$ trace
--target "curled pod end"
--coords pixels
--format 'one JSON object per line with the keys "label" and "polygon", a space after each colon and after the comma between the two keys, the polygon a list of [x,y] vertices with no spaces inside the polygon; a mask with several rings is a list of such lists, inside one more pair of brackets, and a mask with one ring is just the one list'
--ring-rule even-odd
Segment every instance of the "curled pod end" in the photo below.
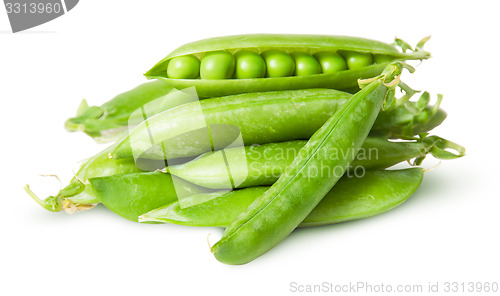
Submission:
{"label": "curled pod end", "polygon": [[45,209],[49,211],[54,212],[64,211],[71,214],[93,208],[95,206],[94,204],[90,205],[83,205],[74,203],[67,199],[62,198],[60,195],[54,196],[50,196],[47,198],[42,200],[30,189],[29,185],[25,185],[24,189],[27,194],[36,202]]}
{"label": "curled pod end", "polygon": [[398,46],[406,57],[409,59],[416,60],[422,60],[431,58],[431,56],[430,52],[423,50],[423,48],[425,44],[431,37],[432,36],[427,36],[419,41],[415,47],[415,49],[408,43],[396,37],[394,42],[393,45]]}
{"label": "curled pod end", "polygon": [[49,211],[56,212],[60,211],[63,209],[60,198],[56,196],[50,196],[47,198],[43,200],[38,197],[30,188],[29,185],[25,185],[24,189],[27,194],[36,202],[41,206],[47,210]]}
{"label": "curled pod end", "polygon": [[454,159],[459,158],[465,156],[466,148],[458,144],[442,138],[437,136],[428,136],[422,141],[430,146],[430,153],[435,157],[439,159]]}
{"label": "curled pod end", "polygon": [[358,84],[361,90],[362,89],[374,81],[381,79],[383,79],[384,84],[390,89],[394,89],[398,85],[400,81],[400,76],[402,72],[403,68],[407,68],[407,64],[402,62],[393,62],[385,67],[385,68],[380,75],[371,78],[363,79],[358,79]]}

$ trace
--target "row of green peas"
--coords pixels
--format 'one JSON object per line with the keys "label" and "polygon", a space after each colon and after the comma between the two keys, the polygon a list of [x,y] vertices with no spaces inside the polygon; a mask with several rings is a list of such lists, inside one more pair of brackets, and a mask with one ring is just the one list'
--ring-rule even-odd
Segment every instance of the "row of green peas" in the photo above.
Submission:
{"label": "row of green peas", "polygon": [[201,58],[201,62],[195,55],[189,55],[173,58],[169,63],[167,69],[167,74],[169,78],[180,79],[228,79],[232,78],[241,79],[247,79],[269,77],[277,77],[300,76],[319,74],[330,74],[349,69],[359,69],[377,63],[382,63],[390,61],[390,57],[383,55],[373,55],[368,53],[354,52],[319,52],[313,55],[302,52],[297,52],[290,54],[277,50],[269,50],[259,54],[251,51],[243,50],[233,55],[227,51],[220,51],[210,52]]}

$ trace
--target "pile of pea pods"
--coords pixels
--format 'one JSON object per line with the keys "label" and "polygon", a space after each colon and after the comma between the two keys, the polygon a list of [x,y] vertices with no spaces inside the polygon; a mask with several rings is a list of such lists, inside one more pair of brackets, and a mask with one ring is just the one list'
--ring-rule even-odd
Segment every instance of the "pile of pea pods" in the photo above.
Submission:
{"label": "pile of pea pods", "polygon": [[[414,90],[402,81],[403,72],[414,73],[411,61],[427,60],[431,55],[422,48],[429,38],[424,38],[414,48],[399,38],[392,44],[361,38],[342,36],[253,34],[211,38],[186,44],[176,49],[145,73],[149,81],[115,97],[100,106],[89,106],[85,100],[81,103],[76,115],[65,123],[66,130],[83,132],[100,143],[114,142],[85,162],[68,185],[55,195],[41,200],[26,186],[25,191],[46,210],[74,213],[102,204],[113,212],[129,220],[144,223],[171,223],[189,226],[225,227],[223,237],[210,248],[218,261],[229,264],[245,264],[262,255],[285,238],[297,227],[311,227],[354,220],[384,213],[407,200],[420,186],[425,171],[420,165],[428,153],[438,159],[455,159],[465,155],[464,147],[428,132],[445,121],[446,113],[439,107],[443,96],[439,95],[432,106],[430,93]],[[396,169],[391,167],[401,163],[409,163]]]}

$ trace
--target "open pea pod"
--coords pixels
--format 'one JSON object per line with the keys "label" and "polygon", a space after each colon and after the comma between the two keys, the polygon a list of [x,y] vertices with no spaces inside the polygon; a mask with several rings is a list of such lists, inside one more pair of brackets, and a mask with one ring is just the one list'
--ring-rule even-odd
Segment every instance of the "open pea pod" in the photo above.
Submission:
{"label": "open pea pod", "polygon": [[[301,223],[298,227],[305,227],[331,224],[369,217],[383,213],[399,205],[410,197],[418,189],[423,177],[423,170],[419,168],[409,168],[411,169],[395,170],[367,171],[362,177],[344,176]],[[174,201],[159,208],[143,214],[139,218],[139,222],[157,222],[170,223],[191,226],[212,226],[227,227],[242,213],[250,207],[253,202],[270,187],[260,186],[231,191],[203,203],[187,208],[181,208],[178,201]],[[147,195],[153,200],[165,194]],[[192,195],[192,199],[206,198],[200,195]]]}
{"label": "open pea pod", "polygon": [[[345,36],[266,34],[249,34],[245,35],[226,36],[206,39],[186,44],[176,49],[159,62],[145,74],[146,78],[162,78],[174,87],[179,89],[195,86],[200,97],[210,97],[252,92],[315,88],[330,88],[344,90],[357,88],[357,79],[372,77],[379,75],[389,63],[396,60],[421,60],[429,58],[430,54],[421,48],[428,38],[424,38],[414,50],[407,46],[402,47],[403,42],[397,42],[393,45],[369,39]],[[396,46],[401,47],[403,51],[398,50]]]}
{"label": "open pea pod", "polygon": [[[244,152],[239,148],[230,148],[206,153],[188,162],[167,167],[164,171],[197,185],[214,189],[241,188],[256,186],[270,185],[277,181],[283,172],[293,161],[301,149],[306,145],[307,141],[299,140],[244,147]],[[384,138],[368,137],[350,166],[353,174],[363,174],[366,170],[381,169],[387,168],[404,161],[409,161],[413,158],[418,165],[429,153],[440,159],[451,159],[458,158],[464,155],[464,148],[445,139],[435,136],[430,136],[417,140],[392,142]],[[329,156],[333,158],[343,157],[340,153],[331,152]],[[443,151],[443,147],[455,149],[456,153]]]}

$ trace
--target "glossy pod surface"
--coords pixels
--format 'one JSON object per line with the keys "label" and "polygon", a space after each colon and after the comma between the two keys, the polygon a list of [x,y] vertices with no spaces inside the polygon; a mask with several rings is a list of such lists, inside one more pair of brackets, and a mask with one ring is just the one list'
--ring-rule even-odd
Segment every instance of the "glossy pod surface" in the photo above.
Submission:
{"label": "glossy pod surface", "polygon": [[89,179],[98,200],[115,213],[129,220],[137,222],[138,216],[161,206],[177,201],[176,189],[181,190],[180,186],[190,191],[193,195],[205,192],[202,188],[190,184],[178,179],[174,182],[171,175],[158,172],[147,172],[143,173],[135,173],[94,178]]}
{"label": "glossy pod surface", "polygon": [[[204,122],[210,127],[212,135],[217,134],[218,142],[222,148],[231,143],[240,132],[245,145],[260,144],[296,140],[303,140],[308,139],[352,96],[347,93],[329,89],[310,89],[302,90],[253,93],[207,99],[199,102],[189,103],[174,109],[165,111],[145,121],[138,126],[124,139],[119,143],[112,156],[116,158],[128,158],[133,157],[132,147],[141,153],[141,157],[154,159],[196,156],[211,150],[206,144],[209,139],[205,139],[207,132],[199,129],[198,122],[194,119],[199,117],[201,108]],[[420,122],[415,119],[418,115],[409,112],[404,105],[397,108],[398,112],[381,112],[372,130],[375,133],[398,135],[409,125],[416,130],[423,126],[426,131],[440,124],[445,117],[444,112],[440,110],[425,121]],[[159,150],[152,150],[152,144],[160,146]],[[424,110],[431,110],[430,106]]]}
{"label": "glossy pod surface", "polygon": [[[400,53],[395,46],[381,42],[362,38],[343,36],[309,35],[256,34],[210,38],[186,44],[175,50],[157,64],[145,74],[149,78],[162,78],[174,87],[180,89],[195,86],[200,97],[209,97],[251,92],[314,88],[350,89],[357,86],[357,79],[372,77],[380,74],[388,62],[395,60],[425,59],[430,57],[429,53],[419,49],[413,52]],[[201,75],[201,79],[180,79],[167,75],[170,62],[180,57],[188,56],[202,61],[213,52],[224,52],[234,55],[241,51],[250,52],[261,56],[265,62],[266,72],[265,77],[257,70],[254,75],[245,76],[235,75],[229,77],[229,72],[238,72],[238,62],[235,70],[231,64],[221,63],[219,68],[214,73],[220,70],[227,75],[216,75],[212,77]],[[346,63],[347,68],[339,67],[331,67],[326,72],[324,67],[318,67],[322,60],[315,55],[323,52],[330,54],[339,54]],[[304,54],[310,62],[305,63],[307,70],[303,71],[301,59],[304,60]],[[382,63],[374,64],[373,59]],[[256,63],[262,65],[261,60]],[[331,71],[336,68],[340,71]]]}
{"label": "glossy pod surface", "polygon": [[401,65],[391,64],[384,72],[385,74],[375,79],[357,93],[314,134],[291,164],[286,169],[279,179],[227,228],[222,237],[212,248],[215,257],[221,262],[228,264],[245,264],[264,254],[286,237],[301,223],[338,181],[355,157],[348,152],[339,159],[329,159],[326,154],[330,151],[358,151],[368,134],[390,90],[388,86],[401,72]]}
{"label": "glossy pod surface", "polygon": [[[411,196],[418,189],[423,177],[423,170],[419,168],[409,168],[411,169],[395,170],[367,171],[365,175],[359,178],[343,176],[338,182],[307,217],[300,223],[299,227],[317,226],[342,222],[369,217],[385,212],[399,205]],[[270,187],[252,187],[228,192],[221,196],[195,206],[182,209],[177,201],[146,213],[140,217],[140,221],[162,222],[193,226],[214,226],[227,227],[261,195]],[[156,195],[149,195],[153,199],[157,199]],[[200,198],[200,196],[193,196],[192,198]]]}
{"label": "glossy pod surface", "polygon": [[[271,185],[275,182],[287,167],[291,164],[301,148],[305,146],[308,141],[286,141],[288,142],[273,143],[256,146],[245,146],[245,157],[241,157],[239,148],[232,148],[206,153],[186,163],[168,167],[168,172],[178,177],[200,186],[215,189],[221,189],[232,188],[231,185],[241,188],[255,186]],[[383,138],[367,137],[355,159],[350,165],[352,171],[351,174],[361,175],[367,170],[387,168],[401,162],[417,158],[423,159],[429,153],[433,153],[435,149],[434,144],[436,140],[447,141],[438,137],[435,141],[410,141],[392,142]],[[450,154],[445,157],[461,157],[460,153],[456,154]],[[239,184],[235,184],[233,180],[244,180]],[[224,159],[233,161],[230,165],[224,161]],[[341,156],[331,154],[332,158]],[[436,155],[439,159],[442,155]]]}

